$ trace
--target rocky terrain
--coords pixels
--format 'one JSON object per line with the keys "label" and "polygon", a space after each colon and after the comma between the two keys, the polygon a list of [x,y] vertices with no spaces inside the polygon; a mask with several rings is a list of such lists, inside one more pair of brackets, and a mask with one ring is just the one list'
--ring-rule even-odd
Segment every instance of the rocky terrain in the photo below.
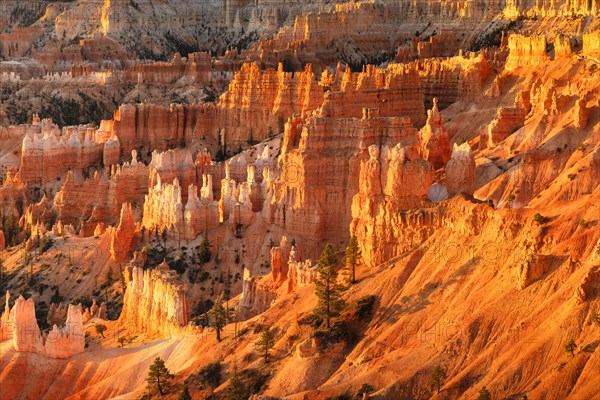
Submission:
{"label": "rocky terrain", "polygon": [[[359,1],[215,0],[205,1],[133,0],[5,2],[0,8],[0,292],[7,294],[0,320],[0,398],[5,399],[177,399],[187,389],[193,399],[600,399],[600,138],[600,1]],[[345,305],[331,320],[323,317],[323,283],[330,273]],[[146,377],[159,356],[172,374],[161,394],[147,387]],[[336,264],[328,271],[325,245],[330,243]],[[350,255],[354,243],[359,256],[353,271]]]}

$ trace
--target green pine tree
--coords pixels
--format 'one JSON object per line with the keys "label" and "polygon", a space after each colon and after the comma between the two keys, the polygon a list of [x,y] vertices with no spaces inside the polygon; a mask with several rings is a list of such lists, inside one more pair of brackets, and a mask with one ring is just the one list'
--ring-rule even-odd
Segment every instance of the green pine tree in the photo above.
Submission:
{"label": "green pine tree", "polygon": [[241,377],[236,363],[234,363],[233,368],[233,373],[231,377],[229,382],[229,386],[227,390],[227,397],[226,395],[227,400],[245,400],[248,398],[248,394],[246,393],[246,389]]}
{"label": "green pine tree", "polygon": [[490,393],[485,386],[479,391],[479,395],[477,399],[478,400],[491,400],[492,398]]}
{"label": "green pine tree", "polygon": [[572,338],[565,346],[565,351],[571,354],[572,357],[574,357],[574,352],[577,348],[577,346],[574,340]]}
{"label": "green pine tree", "polygon": [[200,242],[199,257],[200,263],[204,264],[210,261],[212,255],[211,252],[211,247],[210,242],[208,238],[208,233],[209,232],[205,231],[201,243]]}
{"label": "green pine tree", "polygon": [[6,271],[4,264],[4,261],[2,255],[0,255],[0,291],[3,293],[8,282]]}
{"label": "green pine tree", "polygon": [[229,316],[229,312],[223,305],[223,293],[217,299],[209,312],[209,318],[211,326],[215,329],[217,339],[220,343],[221,339],[222,341],[221,334],[222,329],[226,326]]}
{"label": "green pine tree", "polygon": [[106,280],[107,285],[111,285],[113,282],[113,272],[111,267],[109,266],[107,271],[106,274],[105,280]]}
{"label": "green pine tree", "polygon": [[188,386],[186,385],[184,385],[182,390],[179,395],[178,400],[192,400],[192,398],[189,392]]}
{"label": "green pine tree", "polygon": [[149,392],[158,392],[160,396],[167,394],[170,383],[168,382],[173,379],[174,375],[166,368],[165,363],[160,357],[156,357],[152,365],[150,366],[148,376],[146,380],[147,384],[147,388]]}
{"label": "green pine tree", "polygon": [[436,365],[432,371],[431,374],[431,379],[436,386],[438,394],[439,392],[443,382],[446,377],[446,370],[442,369],[440,365]]}
{"label": "green pine tree", "polygon": [[338,276],[337,269],[337,258],[332,247],[328,243],[322,252],[317,268],[318,275],[315,281],[315,291],[318,298],[318,303],[317,307],[313,312],[323,318],[326,322],[327,329],[331,329],[331,320],[339,316],[344,307],[344,302],[342,298],[343,287],[337,281]]}
{"label": "green pine tree", "polygon": [[361,255],[356,236],[351,236],[345,251],[345,255],[344,259],[345,267],[349,276],[348,282],[352,284],[356,282],[356,268],[361,262]]}
{"label": "green pine tree", "polygon": [[269,352],[273,347],[275,343],[275,339],[273,331],[271,331],[269,327],[265,327],[262,331],[256,343],[256,346],[263,355],[265,360],[263,361],[268,362]]}
{"label": "green pine tree", "polygon": [[214,388],[218,387],[221,381],[221,364],[218,362],[215,362],[208,364],[199,371],[200,379],[202,383]]}

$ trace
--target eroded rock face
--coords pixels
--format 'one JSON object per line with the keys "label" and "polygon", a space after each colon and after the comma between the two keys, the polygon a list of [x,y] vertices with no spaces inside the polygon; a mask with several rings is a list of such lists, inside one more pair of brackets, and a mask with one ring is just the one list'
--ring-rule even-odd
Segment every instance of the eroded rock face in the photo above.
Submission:
{"label": "eroded rock face", "polygon": [[288,276],[288,263],[290,255],[291,247],[287,240],[286,236],[283,236],[279,245],[275,247],[271,248],[270,252],[271,256],[271,278],[277,286],[281,284]]}
{"label": "eroded rock face", "polygon": [[482,148],[489,147],[493,147],[507,138],[513,133],[524,125],[525,117],[527,113],[526,109],[522,108],[503,108],[498,108],[497,117],[489,125],[486,132],[481,135],[480,144]]}
{"label": "eroded rock face", "polygon": [[354,197],[352,203],[352,223],[350,227],[350,233],[357,236],[361,248],[363,259],[367,265],[375,265],[391,257],[394,252],[396,237],[400,238],[402,214],[411,208],[420,204],[427,198],[429,189],[433,181],[433,165],[429,162],[418,158],[412,160],[408,159],[406,150],[399,144],[391,149],[384,145],[381,149],[376,145],[370,145],[369,150],[369,159],[361,162],[359,191]]}
{"label": "eroded rock face", "polygon": [[506,70],[511,71],[520,67],[535,66],[548,62],[549,58],[546,52],[546,45],[547,45],[545,36],[525,36],[518,34],[511,34],[508,39],[509,55],[506,62]]}
{"label": "eroded rock face", "polygon": [[317,277],[318,273],[316,264],[314,265],[310,259],[302,261],[298,253],[296,246],[291,246],[288,263],[287,286],[288,293],[290,293],[297,289],[310,285]]}
{"label": "eroded rock face", "polygon": [[589,110],[586,106],[586,102],[582,99],[577,99],[576,106],[574,112],[574,124],[577,129],[582,130],[586,128],[588,122],[589,116]]}
{"label": "eroded rock face", "polygon": [[128,203],[141,206],[148,189],[149,170],[147,166],[137,161],[137,155],[134,150],[132,161],[119,165],[114,165],[106,169],[104,174],[95,173],[93,177],[77,184],[72,172],[68,173],[60,191],[56,194],[51,210],[45,211],[39,206],[33,206],[31,223],[36,223],[39,219],[43,222],[54,219],[59,220],[65,225],[72,225],[85,237],[94,235],[99,223],[106,226],[117,223],[123,204]]}
{"label": "eroded rock face", "polygon": [[476,187],[476,167],[474,155],[468,143],[466,142],[460,146],[454,143],[454,146],[451,159],[446,166],[446,184],[448,192],[451,195],[462,193],[473,195]]}
{"label": "eroded rock face", "polygon": [[20,352],[34,352],[50,358],[64,359],[83,352],[85,347],[85,339],[83,330],[82,311],[82,306],[69,305],[66,311],[66,318],[65,327],[59,328],[55,324],[47,336],[41,334],[35,316],[35,305],[32,299],[25,300],[21,295],[16,301],[13,308],[9,310],[9,294],[7,291],[5,309],[1,319],[2,341],[12,339],[14,350]]}
{"label": "eroded rock face", "polygon": [[247,319],[253,316],[261,313],[267,310],[277,295],[275,291],[268,285],[263,282],[257,277],[251,276],[248,269],[244,269],[242,292],[239,303],[238,316],[242,319]]}
{"label": "eroded rock face", "polygon": [[94,139],[95,128],[83,126],[77,127],[68,127],[61,130],[50,121],[44,120],[42,124],[31,128],[39,128],[40,133],[27,134],[23,140],[21,152],[21,166],[19,172],[20,177],[23,182],[34,184],[41,184],[49,181],[72,169],[81,169],[89,167],[97,163],[103,159],[104,145]]}
{"label": "eroded rock face", "polygon": [[265,196],[265,204],[262,211],[263,218],[269,222],[285,228],[290,235],[323,239],[348,235],[348,227],[352,218],[351,212],[352,196],[359,191],[360,162],[368,157],[366,147],[376,143],[391,146],[401,142],[409,155],[416,155],[418,138],[417,131],[406,118],[388,118],[378,117],[378,109],[364,109],[363,119],[333,118],[322,114],[308,118],[298,130],[301,132],[300,138],[293,138],[294,131],[290,125],[286,129],[281,159],[282,167],[281,176],[274,180]]}
{"label": "eroded rock face", "polygon": [[145,199],[142,224],[145,228],[151,231],[157,230],[161,232],[166,229],[171,237],[192,240],[207,229],[211,229],[219,226],[219,210],[217,202],[213,200],[212,191],[212,176],[203,175],[203,186],[201,190],[201,197],[198,197],[198,189],[193,183],[187,187],[187,204],[183,207],[182,194],[182,188],[179,184],[179,180],[175,178],[172,184],[163,184],[160,176],[156,178],[156,183],[150,190]]}
{"label": "eroded rock face", "polygon": [[535,250],[535,246],[532,244],[524,244],[521,250],[521,253],[524,257],[520,261],[516,272],[517,286],[520,290],[526,288],[529,284],[543,276],[544,273],[548,270],[548,266],[546,262],[544,262],[544,258],[537,254]]}
{"label": "eroded rock face", "polygon": [[586,33],[583,34],[583,50],[582,48],[583,53],[592,56],[596,56],[600,55],[600,29],[595,31]]}
{"label": "eroded rock face", "polygon": [[547,17],[575,15],[597,15],[598,9],[598,4],[596,0],[590,1],[571,1],[557,2],[549,0],[535,1],[527,1],[507,0],[504,10],[504,15],[510,18],[514,18],[525,15],[540,17]]}
{"label": "eroded rock face", "polygon": [[1,229],[0,231],[0,251],[3,251],[6,245],[5,240],[5,236],[3,231]]}
{"label": "eroded rock face", "polygon": [[124,203],[122,207],[119,223],[116,227],[110,227],[107,232],[110,237],[110,249],[111,259],[116,262],[121,262],[127,260],[137,245],[140,235],[138,227],[133,218],[132,209],[130,204]]}
{"label": "eroded rock face", "polygon": [[450,159],[451,155],[450,139],[443,126],[443,117],[439,111],[437,104],[437,98],[433,98],[433,108],[428,111],[428,116],[426,124],[419,132],[419,153],[420,157],[432,163],[436,169],[443,167]]}
{"label": "eroded rock face", "polygon": [[135,266],[126,268],[125,277],[127,286],[124,297],[124,306],[118,321],[127,327],[130,333],[144,333],[150,336],[169,338],[182,333],[187,325],[189,318],[189,312],[185,288],[179,283],[176,273],[164,267],[144,271],[142,267]]}

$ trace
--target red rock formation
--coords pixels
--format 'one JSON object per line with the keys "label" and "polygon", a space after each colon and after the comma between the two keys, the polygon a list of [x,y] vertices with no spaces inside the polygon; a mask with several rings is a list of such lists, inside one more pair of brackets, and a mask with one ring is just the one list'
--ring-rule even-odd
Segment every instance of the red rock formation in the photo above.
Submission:
{"label": "red rock formation", "polygon": [[560,35],[555,38],[554,42],[554,58],[556,59],[560,58],[564,58],[572,56],[574,52],[574,39],[569,36]]}
{"label": "red rock formation", "polygon": [[[189,186],[197,183],[196,166],[193,161],[192,153],[187,149],[178,149],[162,152],[154,151],[152,154],[152,159],[149,165],[149,187],[156,186],[159,180],[163,184],[174,183],[175,178],[184,190]],[[187,191],[181,193],[183,202],[187,202]]]}
{"label": "red rock formation", "polygon": [[600,270],[597,265],[589,270],[582,282],[577,289],[575,293],[575,298],[577,303],[581,304],[592,299],[600,294],[600,287],[597,285],[600,280]]}
{"label": "red rock formation", "polygon": [[389,244],[395,242],[395,236],[399,227],[397,218],[392,216],[398,216],[404,211],[421,204],[427,197],[429,188],[433,182],[433,167],[430,163],[421,159],[408,160],[405,149],[399,144],[390,150],[386,145],[381,149],[376,145],[369,146],[369,153],[370,159],[361,162],[359,191],[352,200],[352,222],[350,226],[350,234],[356,235],[360,242],[363,258],[368,265],[376,265],[391,256]]}
{"label": "red rock formation", "polygon": [[439,111],[437,105],[437,98],[433,98],[433,109],[428,111],[428,116],[426,124],[419,132],[419,147],[418,151],[420,157],[432,163],[436,169],[443,167],[447,163],[451,156],[450,140],[447,132],[443,126],[443,117]]}
{"label": "red rock formation", "polygon": [[586,128],[589,116],[589,110],[587,109],[585,100],[581,99],[578,99],[575,106],[574,111],[574,124],[577,129],[582,130]]}
{"label": "red rock formation", "polygon": [[106,231],[110,237],[110,249],[111,259],[116,262],[122,262],[128,259],[137,245],[140,235],[138,227],[133,218],[131,205],[128,203],[123,203],[119,223],[117,227],[111,227]]}
{"label": "red rock formation", "polygon": [[265,205],[262,212],[263,218],[270,223],[286,228],[289,235],[322,239],[348,236],[348,227],[352,219],[351,211],[352,197],[359,189],[360,160],[367,158],[366,148],[373,144],[383,144],[392,145],[401,142],[409,156],[415,157],[417,153],[418,133],[407,118],[382,118],[377,116],[377,110],[365,109],[362,119],[339,118],[329,117],[322,112],[304,120],[302,125],[297,128],[301,134],[299,140],[289,137],[294,134],[293,125],[286,128],[280,161],[282,165],[281,176],[269,184],[270,189],[265,193]]}
{"label": "red rock formation", "polygon": [[103,153],[103,166],[110,166],[116,164],[120,164],[121,154],[120,143],[118,138],[114,135],[108,139],[104,144]]}
{"label": "red rock formation", "polygon": [[270,249],[271,261],[271,278],[278,287],[288,276],[288,262],[290,255],[291,247],[287,240],[286,236],[283,236],[279,245],[274,247]]}
{"label": "red rock formation", "polygon": [[464,193],[472,195],[474,193],[476,186],[476,166],[473,153],[467,141],[465,143],[459,146],[455,143],[453,150],[451,159],[446,166],[446,186],[450,195]]}
{"label": "red rock formation", "polygon": [[84,351],[85,341],[83,332],[82,311],[81,305],[75,306],[69,305],[67,312],[65,327],[59,329],[56,324],[47,335],[42,335],[37,324],[35,313],[35,305],[31,298],[26,300],[21,296],[16,300],[14,306],[9,311],[9,294],[7,291],[6,298],[5,311],[1,319],[0,328],[2,332],[2,340],[8,340],[12,339],[14,350],[18,352],[34,352],[50,358],[56,358],[63,359],[71,357]]}
{"label": "red rock formation", "polygon": [[421,85],[426,105],[431,106],[433,98],[439,98],[439,105],[442,109],[459,100],[473,100],[481,92],[485,82],[492,73],[487,56],[483,53],[475,54],[470,52],[467,57],[459,56],[446,59],[428,59],[416,61],[410,64],[412,68],[417,70],[421,81]]}
{"label": "red rock formation", "polygon": [[4,250],[6,245],[5,240],[5,236],[3,231],[1,229],[0,231],[0,252]]}
{"label": "red rock formation", "polygon": [[238,317],[242,320],[244,320],[261,313],[267,310],[275,299],[277,294],[268,284],[256,277],[251,276],[248,269],[244,269],[242,292],[238,305]]}
{"label": "red rock formation", "polygon": [[27,197],[27,187],[19,178],[16,169],[12,168],[7,172],[7,177],[0,188],[0,210],[4,216],[12,215],[13,217],[18,218],[23,210],[28,204]]}
{"label": "red rock formation", "polygon": [[161,151],[190,142],[197,122],[200,106],[194,105],[185,106],[181,104],[172,105],[168,108],[150,104],[128,104],[120,106],[114,113],[113,134],[119,138],[121,150],[121,158],[129,155],[132,150],[143,148],[152,150]]}
{"label": "red rock formation", "polygon": [[124,305],[119,319],[119,323],[126,326],[130,333],[143,333],[149,336],[169,338],[183,333],[189,319],[189,312],[185,288],[179,283],[176,273],[167,269],[144,270],[139,267],[126,267],[125,278],[127,286],[124,297]]}
{"label": "red rock formation", "polygon": [[94,137],[95,131],[93,127],[89,126],[63,128],[58,138],[56,134],[58,128],[54,125],[42,124],[41,134],[26,135],[23,141],[21,155],[21,166],[19,172],[20,177],[23,182],[34,184],[45,183],[72,169],[81,169],[89,167],[100,162],[103,157],[103,144],[95,141]]}
{"label": "red rock formation", "polygon": [[583,36],[583,47],[582,51],[585,55],[596,57],[600,56],[600,30],[596,30],[596,31],[584,33]]}
{"label": "red rock formation", "polygon": [[149,230],[157,229],[162,232],[165,228],[173,238],[184,238],[191,241],[207,229],[213,228],[219,225],[218,206],[212,197],[212,179],[205,175],[200,199],[198,196],[198,188],[194,185],[188,185],[188,199],[184,208],[182,198],[182,189],[176,177],[173,184],[162,184],[159,176],[155,186],[151,188],[145,200],[142,225]]}
{"label": "red rock formation", "polygon": [[310,285],[317,277],[317,266],[310,260],[300,261],[296,247],[297,246],[292,246],[290,250],[290,254],[288,262],[287,287],[288,293],[290,293],[297,289]]}
{"label": "red rock formation", "polygon": [[546,52],[546,40],[545,36],[539,36],[529,37],[518,34],[511,34],[509,37],[509,55],[506,61],[506,70],[511,71],[520,67],[535,66],[548,62],[549,58]]}
{"label": "red rock formation", "polygon": [[517,130],[523,127],[527,111],[523,108],[505,108],[503,107],[498,109],[496,118],[488,125],[487,132],[483,132],[480,138],[480,148],[492,147],[503,141]]}
{"label": "red rock formation", "polygon": [[0,55],[6,59],[22,57],[31,47],[33,44],[43,32],[39,26],[31,26],[25,27],[18,28],[11,32],[0,33]]}
{"label": "red rock formation", "polygon": [[548,265],[544,261],[543,257],[539,255],[535,252],[535,246],[530,243],[526,243],[517,251],[524,256],[518,264],[518,268],[516,271],[517,287],[520,289],[524,289],[534,281],[540,278],[548,269]]}
{"label": "red rock formation", "polygon": [[587,1],[573,0],[561,1],[559,2],[550,0],[528,1],[507,0],[504,11],[504,15],[509,18],[517,18],[521,16],[538,17],[549,17],[579,15],[590,16],[597,15],[600,5],[597,0]]}
{"label": "red rock formation", "polygon": [[118,222],[119,215],[123,203],[129,203],[141,206],[145,195],[148,191],[149,172],[148,167],[137,161],[137,156],[134,151],[132,163],[113,166],[102,175],[96,173],[92,178],[81,183],[77,184],[71,172],[68,173],[61,189],[55,196],[53,208],[57,220],[61,220],[63,224],[76,226],[83,236],[93,236],[98,224],[103,223],[107,226]]}

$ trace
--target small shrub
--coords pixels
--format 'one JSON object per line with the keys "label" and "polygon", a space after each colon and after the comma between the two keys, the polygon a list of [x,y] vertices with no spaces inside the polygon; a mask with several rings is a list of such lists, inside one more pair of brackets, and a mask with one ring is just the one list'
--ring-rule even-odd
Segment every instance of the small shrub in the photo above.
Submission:
{"label": "small shrub", "polygon": [[545,217],[540,214],[541,213],[536,213],[534,217],[534,220],[537,224],[542,225],[548,222],[548,218]]}
{"label": "small shrub", "polygon": [[221,364],[218,362],[214,362],[209,364],[208,364],[201,369],[198,373],[198,375],[202,383],[212,388],[215,388],[219,386],[222,378],[221,375]]}

